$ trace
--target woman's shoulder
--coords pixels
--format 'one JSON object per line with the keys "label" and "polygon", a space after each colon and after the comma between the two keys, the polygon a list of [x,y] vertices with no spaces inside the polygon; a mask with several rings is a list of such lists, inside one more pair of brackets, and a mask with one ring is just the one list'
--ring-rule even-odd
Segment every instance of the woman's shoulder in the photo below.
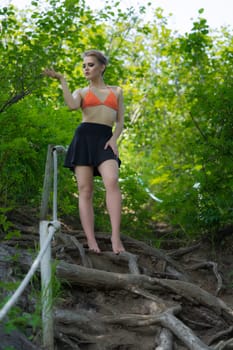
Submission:
{"label": "woman's shoulder", "polygon": [[79,95],[83,98],[89,89],[89,87],[83,87],[85,88],[80,88],[75,90],[73,94],[75,95]]}
{"label": "woman's shoulder", "polygon": [[82,88],[79,90],[85,94],[90,88],[91,87],[87,86]]}
{"label": "woman's shoulder", "polygon": [[121,93],[122,95],[122,88],[118,86],[112,86],[108,85],[108,86],[118,97]]}

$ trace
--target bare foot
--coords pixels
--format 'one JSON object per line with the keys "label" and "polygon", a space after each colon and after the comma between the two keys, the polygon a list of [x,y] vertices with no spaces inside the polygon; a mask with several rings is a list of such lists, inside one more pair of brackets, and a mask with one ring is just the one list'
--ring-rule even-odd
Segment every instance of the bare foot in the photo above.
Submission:
{"label": "bare foot", "polygon": [[89,240],[91,239],[87,240],[88,246],[90,251],[97,253],[100,253],[101,251],[95,239],[91,240]]}
{"label": "bare foot", "polygon": [[117,238],[113,237],[111,239],[112,245],[112,249],[115,254],[120,254],[121,252],[125,252],[125,249],[120,239],[121,238]]}

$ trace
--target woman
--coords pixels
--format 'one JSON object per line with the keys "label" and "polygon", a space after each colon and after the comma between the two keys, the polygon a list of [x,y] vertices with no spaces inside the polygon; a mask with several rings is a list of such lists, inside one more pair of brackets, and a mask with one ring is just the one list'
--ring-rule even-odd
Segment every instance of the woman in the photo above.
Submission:
{"label": "woman", "polygon": [[[89,83],[87,87],[75,90],[72,94],[69,90],[67,83],[63,75],[47,68],[44,73],[48,76],[59,80],[63,91],[65,102],[71,110],[82,109],[82,122],[76,130],[72,141],[68,149],[64,165],[74,171],[76,176],[79,193],[79,209],[81,222],[86,236],[89,249],[99,254],[100,249],[96,240],[94,232],[94,214],[92,201],[93,193],[93,176],[101,175],[106,191],[106,202],[112,229],[112,234],[111,239],[113,253],[118,254],[125,250],[120,238],[121,204],[121,194],[118,181],[118,169],[120,165],[117,144],[117,140],[122,132],[124,119],[123,110],[123,96],[121,88],[116,86],[109,86],[104,83],[103,76],[108,62],[106,57],[100,52],[96,50],[91,50],[84,53],[83,68],[84,74]],[[114,132],[111,131],[114,125]]]}

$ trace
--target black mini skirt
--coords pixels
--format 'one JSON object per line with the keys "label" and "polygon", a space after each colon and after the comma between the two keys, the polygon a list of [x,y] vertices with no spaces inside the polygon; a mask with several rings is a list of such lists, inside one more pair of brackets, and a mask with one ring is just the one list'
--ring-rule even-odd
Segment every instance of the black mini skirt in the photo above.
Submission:
{"label": "black mini skirt", "polygon": [[77,128],[74,135],[70,145],[69,145],[64,162],[64,166],[74,171],[75,166],[93,166],[93,176],[101,176],[98,170],[98,166],[103,162],[110,159],[115,159],[118,163],[119,168],[121,163],[119,158],[115,155],[110,147],[104,149],[106,142],[111,138],[112,134],[112,127],[102,124],[83,122]]}

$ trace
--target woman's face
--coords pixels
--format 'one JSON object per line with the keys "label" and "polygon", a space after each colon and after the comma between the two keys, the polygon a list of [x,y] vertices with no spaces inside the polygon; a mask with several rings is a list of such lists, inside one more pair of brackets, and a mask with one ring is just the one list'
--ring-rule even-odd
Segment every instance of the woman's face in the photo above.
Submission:
{"label": "woman's face", "polygon": [[83,67],[84,74],[87,80],[94,80],[102,76],[103,70],[104,72],[105,65],[101,64],[95,56],[86,56],[85,58],[84,56]]}

